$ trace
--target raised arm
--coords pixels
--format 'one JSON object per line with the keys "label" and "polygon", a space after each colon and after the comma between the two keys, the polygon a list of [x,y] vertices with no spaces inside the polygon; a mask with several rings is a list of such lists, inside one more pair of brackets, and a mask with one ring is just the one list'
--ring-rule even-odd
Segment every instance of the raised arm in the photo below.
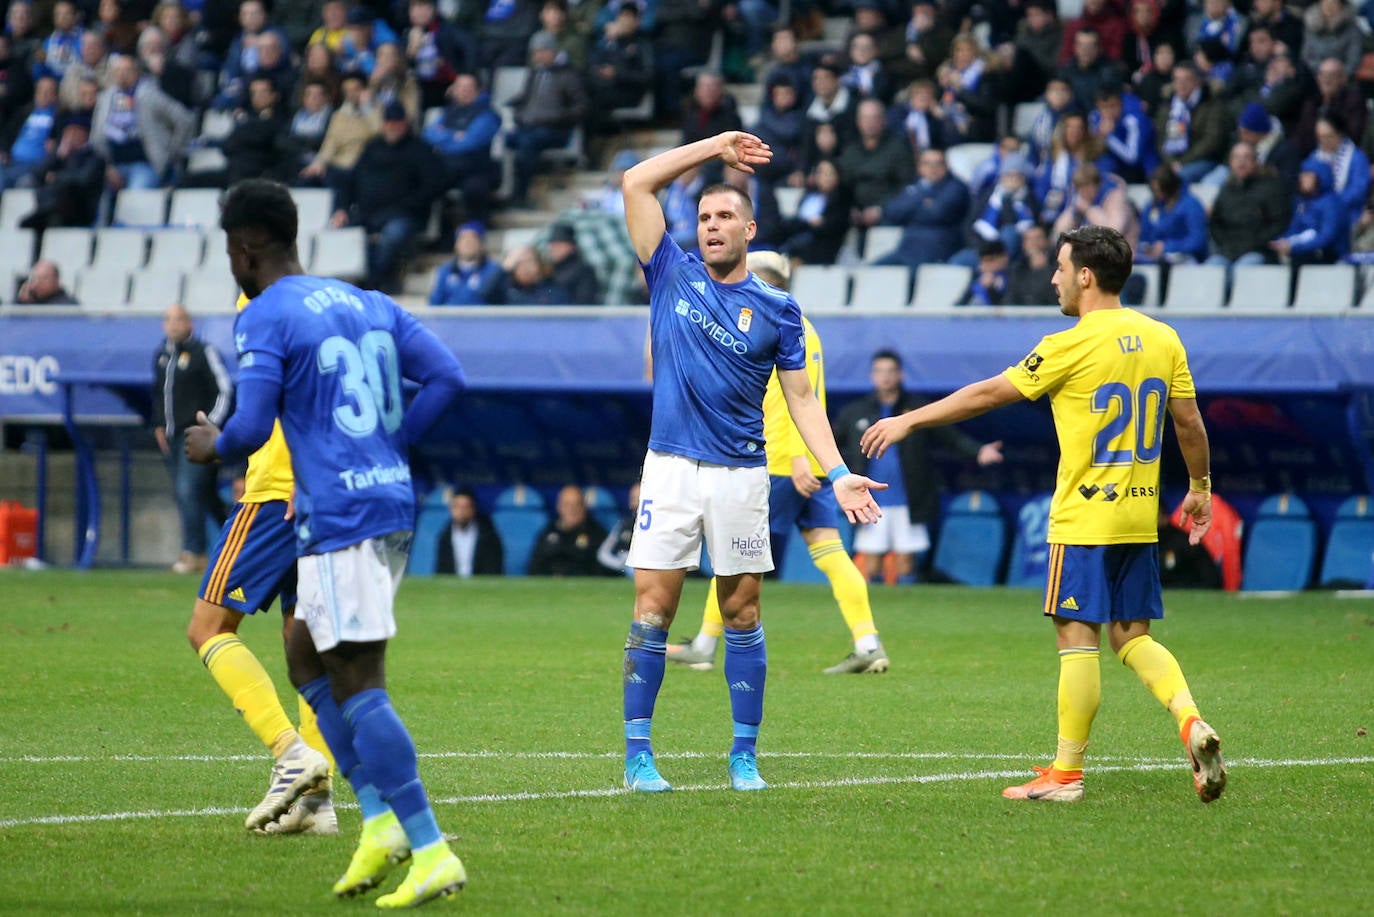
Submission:
{"label": "raised arm", "polygon": [[694,167],[718,158],[730,167],[752,174],[753,166],[769,162],[773,153],[768,145],[753,135],[738,131],[731,131],[663,152],[638,164],[624,173],[622,183],[629,236],[640,262],[648,262],[662,240],[667,225],[656,195],[681,174]]}

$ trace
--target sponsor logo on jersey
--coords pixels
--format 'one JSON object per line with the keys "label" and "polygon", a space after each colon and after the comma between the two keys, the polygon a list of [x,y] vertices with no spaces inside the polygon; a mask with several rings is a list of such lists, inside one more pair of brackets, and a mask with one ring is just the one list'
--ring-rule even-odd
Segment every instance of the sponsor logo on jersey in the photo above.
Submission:
{"label": "sponsor logo on jersey", "polygon": [[364,469],[346,469],[338,473],[349,491],[357,491],[383,485],[408,482],[412,479],[408,459],[403,459],[394,465],[386,466],[377,465]]}
{"label": "sponsor logo on jersey", "polygon": [[751,326],[752,322],[753,310],[748,308],[741,308],[737,322],[737,326],[740,332],[747,333]]}
{"label": "sponsor logo on jersey", "polygon": [[1021,366],[1026,375],[1034,381],[1039,381],[1038,376],[1038,370],[1043,363],[1043,357],[1035,352],[1031,352],[1022,362]]}
{"label": "sponsor logo on jersey", "polygon": [[691,323],[701,328],[709,339],[720,347],[739,355],[747,353],[747,343],[739,339],[727,328],[719,324],[715,319],[695,308],[683,300],[679,299],[675,310],[677,314],[687,317]]}

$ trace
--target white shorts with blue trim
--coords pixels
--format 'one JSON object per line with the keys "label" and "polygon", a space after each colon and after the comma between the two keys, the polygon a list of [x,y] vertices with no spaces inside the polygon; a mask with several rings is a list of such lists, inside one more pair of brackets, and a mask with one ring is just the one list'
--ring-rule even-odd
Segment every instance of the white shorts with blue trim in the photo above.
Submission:
{"label": "white shorts with blue trim", "polygon": [[342,643],[366,643],[387,640],[395,636],[394,599],[407,562],[411,540],[411,532],[397,532],[363,541],[335,551],[298,558],[297,615],[304,619],[318,652],[327,652]]}

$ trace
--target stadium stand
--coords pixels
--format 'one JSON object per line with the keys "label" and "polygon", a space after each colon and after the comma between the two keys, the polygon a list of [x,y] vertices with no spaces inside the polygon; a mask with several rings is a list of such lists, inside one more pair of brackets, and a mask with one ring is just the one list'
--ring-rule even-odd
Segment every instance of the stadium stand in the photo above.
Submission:
{"label": "stadium stand", "polygon": [[1289,309],[1290,271],[1286,265],[1237,265],[1233,272],[1231,290],[1227,306],[1232,311],[1283,312]]}
{"label": "stadium stand", "polygon": [[534,489],[525,485],[515,485],[501,492],[496,498],[491,518],[504,546],[504,571],[506,575],[523,575],[526,571],[536,537],[547,523],[549,518],[544,498]]}
{"label": "stadium stand", "polygon": [[1298,270],[1298,280],[1293,302],[1293,310],[1303,313],[1338,312],[1353,308],[1355,300],[1356,270],[1354,266],[1345,264],[1327,265],[1305,265]]}
{"label": "stadium stand", "polygon": [[967,293],[973,275],[971,269],[960,265],[936,264],[924,264],[917,270],[914,290],[911,299],[911,304],[918,309],[938,309],[953,306],[961,302]]}
{"label": "stadium stand", "polygon": [[1224,266],[1213,265],[1180,264],[1171,266],[1163,307],[1169,313],[1196,312],[1210,312],[1222,309],[1226,301],[1226,270]]}

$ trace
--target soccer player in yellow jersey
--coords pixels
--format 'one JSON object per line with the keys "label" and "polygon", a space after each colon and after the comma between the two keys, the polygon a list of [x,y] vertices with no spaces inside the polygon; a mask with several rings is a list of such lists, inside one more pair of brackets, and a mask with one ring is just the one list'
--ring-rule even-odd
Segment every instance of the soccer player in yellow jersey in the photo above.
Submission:
{"label": "soccer player in yellow jersey", "polygon": [[1060,659],[1057,754],[1052,765],[1027,784],[1007,788],[1002,795],[1013,799],[1075,801],[1083,799],[1083,762],[1091,726],[1100,702],[1099,648],[1102,627],[1107,626],[1111,648],[1174,717],[1192,765],[1195,789],[1204,804],[1219,797],[1228,779],[1216,731],[1202,720],[1177,659],[1150,636],[1150,621],[1164,616],[1156,552],[1160,465],[1166,409],[1172,419],[1191,484],[1182,508],[1191,519],[1190,543],[1199,543],[1211,525],[1210,450],[1184,348],[1173,328],[1121,305],[1119,294],[1132,269],[1132,251],[1123,236],[1114,229],[1087,225],[1060,236],[1054,280],[1063,313],[1078,320],[1071,329],[1044,337],[1031,353],[999,375],[964,387],[944,399],[870,426],[860,441],[867,455],[877,455],[916,428],[958,422],[1023,398],[1050,397],[1061,454],[1049,525],[1050,560],[1044,612],[1054,620]]}
{"label": "soccer player in yellow jersey", "polygon": [[[289,455],[279,423],[266,444],[249,458],[243,497],[226,521],[208,563],[187,631],[188,639],[209,672],[276,760],[266,796],[247,816],[245,827],[261,834],[288,833],[335,834],[338,826],[330,795],[330,758],[312,710],[302,697],[299,701],[301,727],[299,732],[288,719],[270,677],[256,656],[236,635],[244,615],[267,610],[278,597],[284,618],[284,634],[290,627],[296,601],[296,539],[291,520],[294,479]],[[237,304],[240,311],[250,302],[241,294]]]}
{"label": "soccer player in yellow jersey", "polygon": [[[775,567],[780,567],[792,526],[798,528],[814,563],[827,577],[841,612],[852,633],[855,648],[843,661],[823,671],[827,674],[886,672],[890,664],[874,624],[866,581],[843,546],[837,528],[838,510],[830,485],[821,466],[807,450],[789,413],[775,369],[766,388],[763,405],[765,443],[770,481],[770,538]],[[668,646],[668,658],[693,670],[708,671],[714,667],[714,652],[725,631],[714,578],[707,590],[707,600],[699,633],[693,638]],[[762,280],[785,291],[789,289],[790,265],[786,258],[774,251],[748,252],[745,265]],[[803,316],[808,377],[822,408],[827,404],[821,342],[812,324]]]}

